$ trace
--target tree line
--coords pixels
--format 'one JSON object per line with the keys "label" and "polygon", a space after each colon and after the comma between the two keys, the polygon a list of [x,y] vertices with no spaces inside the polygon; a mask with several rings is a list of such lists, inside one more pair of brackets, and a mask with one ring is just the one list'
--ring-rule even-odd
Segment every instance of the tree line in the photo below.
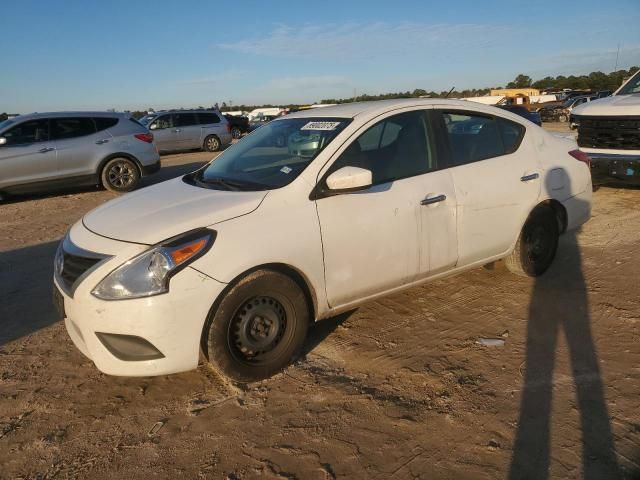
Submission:
{"label": "tree line", "polygon": [[[534,81],[528,75],[518,74],[514,80],[506,84],[505,88],[526,88],[531,87],[542,90],[560,90],[564,89],[581,90],[591,90],[595,91],[606,90],[615,91],[623,82],[637,71],[640,67],[634,66],[626,70],[618,70],[607,74],[599,71],[577,76],[572,75],[568,76],[559,75],[555,77],[548,76],[538,80]],[[490,88],[470,89],[434,92],[421,89],[416,89],[412,91],[387,93],[376,95],[365,94],[348,98],[335,99],[335,98],[324,99],[319,103],[348,103],[358,101],[424,97],[439,98],[449,97],[454,98],[464,98],[488,95],[492,89],[500,89],[505,87],[498,86]]]}

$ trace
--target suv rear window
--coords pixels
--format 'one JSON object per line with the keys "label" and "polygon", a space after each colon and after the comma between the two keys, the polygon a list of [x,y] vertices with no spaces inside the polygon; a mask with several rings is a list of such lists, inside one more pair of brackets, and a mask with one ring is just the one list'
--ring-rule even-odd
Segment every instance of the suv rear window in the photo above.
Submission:
{"label": "suv rear window", "polygon": [[73,138],[84,136],[96,133],[96,127],[92,118],[86,117],[72,117],[68,118],[55,118],[51,119],[51,136],[52,140],[57,140]]}
{"label": "suv rear window", "polygon": [[211,124],[218,123],[220,122],[220,118],[214,113],[198,113],[199,121],[200,124]]}
{"label": "suv rear window", "polygon": [[93,119],[96,125],[97,130],[98,132],[104,130],[105,130],[114,126],[118,123],[118,118],[106,117],[95,117]]}

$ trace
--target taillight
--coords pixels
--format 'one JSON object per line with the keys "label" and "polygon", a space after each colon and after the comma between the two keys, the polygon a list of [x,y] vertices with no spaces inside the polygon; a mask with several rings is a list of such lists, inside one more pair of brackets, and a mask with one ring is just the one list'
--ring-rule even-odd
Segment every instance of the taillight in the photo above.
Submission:
{"label": "taillight", "polygon": [[577,160],[582,162],[590,168],[591,166],[591,160],[588,154],[578,149],[576,149],[569,152],[567,153]]}
{"label": "taillight", "polygon": [[142,133],[138,134],[135,134],[134,137],[144,142],[148,143],[152,143],[154,138],[152,133]]}

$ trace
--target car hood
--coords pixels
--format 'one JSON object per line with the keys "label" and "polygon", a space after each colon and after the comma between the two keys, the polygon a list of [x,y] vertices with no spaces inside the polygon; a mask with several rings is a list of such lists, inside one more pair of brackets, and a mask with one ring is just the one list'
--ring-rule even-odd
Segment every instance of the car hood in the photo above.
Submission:
{"label": "car hood", "polygon": [[624,95],[612,96],[592,101],[574,108],[572,112],[576,115],[597,116],[611,116],[640,115],[640,94],[633,94],[631,95]]}
{"label": "car hood", "polygon": [[237,191],[224,191],[197,187],[187,184],[180,177],[154,186],[141,189],[108,202],[86,214],[82,220],[85,227],[99,235],[113,239],[136,243],[151,245],[190,230],[211,225],[249,213],[257,209],[268,192],[264,191],[247,192]]}

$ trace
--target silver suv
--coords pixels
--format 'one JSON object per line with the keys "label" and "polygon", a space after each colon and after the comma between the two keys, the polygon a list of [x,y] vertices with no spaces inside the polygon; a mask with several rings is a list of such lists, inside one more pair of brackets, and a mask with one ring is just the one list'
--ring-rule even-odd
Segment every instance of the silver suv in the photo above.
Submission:
{"label": "silver suv", "polygon": [[153,132],[158,149],[163,152],[193,149],[201,149],[205,151],[214,152],[218,150],[223,146],[230,144],[232,140],[231,129],[229,124],[225,117],[215,110],[171,110],[152,113],[139,120]]}
{"label": "silver suv", "polygon": [[19,116],[0,122],[0,197],[7,194],[32,192],[59,187],[78,185],[102,185],[111,191],[126,192],[135,189],[142,176],[156,172],[160,167],[160,158],[151,133],[142,125],[127,114],[106,112],[62,112],[58,113],[38,113]]}

